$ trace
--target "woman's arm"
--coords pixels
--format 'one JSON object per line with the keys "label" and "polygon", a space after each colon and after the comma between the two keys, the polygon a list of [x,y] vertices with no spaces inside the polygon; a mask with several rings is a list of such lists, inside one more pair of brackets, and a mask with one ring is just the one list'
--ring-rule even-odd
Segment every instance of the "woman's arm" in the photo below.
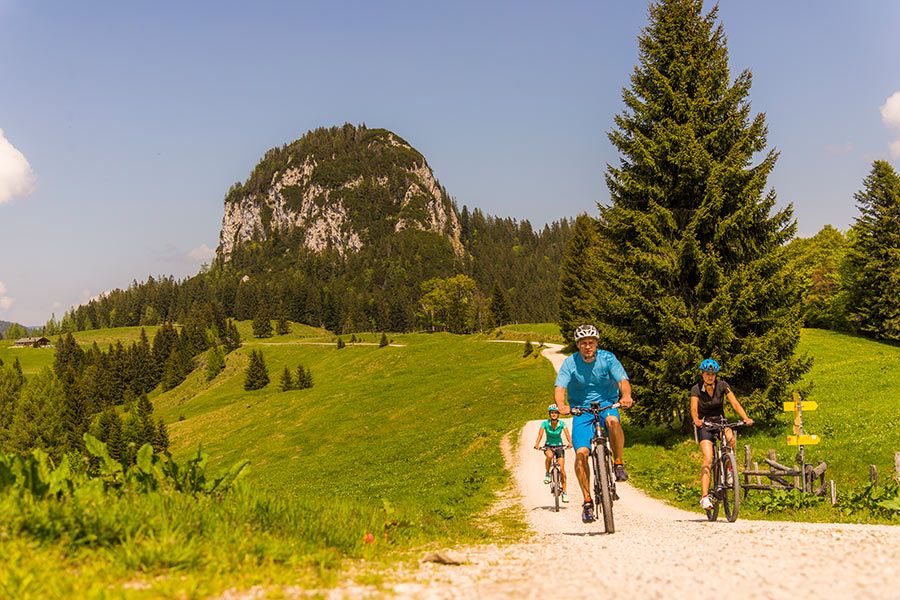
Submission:
{"label": "woman's arm", "polygon": [[539,449],[541,440],[543,436],[544,432],[543,426],[542,425],[539,429],[538,435],[537,439],[535,443],[535,449]]}
{"label": "woman's arm", "polygon": [[727,397],[732,407],[738,414],[747,425],[751,425],[755,422],[749,418],[741,405],[738,401],[734,392],[729,389],[727,393]]}
{"label": "woman's arm", "polygon": [[702,421],[699,417],[698,407],[699,403],[699,399],[698,396],[692,395],[690,399],[691,405],[691,414],[694,425],[698,427],[702,427]]}
{"label": "woman's arm", "polygon": [[564,430],[565,436],[568,441],[568,447],[571,448],[573,447],[573,444],[571,436],[568,429],[567,426]]}

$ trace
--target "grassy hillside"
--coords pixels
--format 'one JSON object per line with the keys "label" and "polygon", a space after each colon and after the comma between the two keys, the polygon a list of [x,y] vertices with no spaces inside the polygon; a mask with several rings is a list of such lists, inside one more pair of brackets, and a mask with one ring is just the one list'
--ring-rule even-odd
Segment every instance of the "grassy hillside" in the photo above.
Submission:
{"label": "grassy hillside", "polygon": [[535,342],[565,343],[565,341],[560,333],[559,326],[554,323],[525,323],[521,324],[509,324],[496,328],[490,335],[494,337],[499,337],[505,339],[528,340]]}
{"label": "grassy hillside", "polygon": [[[225,371],[210,383],[197,371],[180,387],[154,399],[157,413],[169,423],[174,454],[188,454],[199,442],[212,454],[212,465],[230,463],[241,457],[250,459],[254,467],[249,479],[258,485],[289,496],[345,497],[382,506],[383,499],[422,520],[451,520],[450,528],[468,528],[461,516],[473,515],[488,504],[490,491],[497,488],[503,476],[498,444],[501,436],[536,414],[548,391],[553,371],[548,362],[522,358],[517,344],[495,344],[447,334],[395,336],[393,346],[378,348],[376,336],[365,336],[367,345],[351,344],[340,350],[329,341],[296,340],[289,342],[251,340],[228,358]],[[251,349],[262,349],[273,381],[264,390],[244,392],[244,369]],[[286,365],[294,372],[300,363],[311,369],[315,383],[311,390],[278,391],[278,377]]]}
{"label": "grassy hillside", "polygon": [[[804,427],[807,432],[819,435],[823,439],[819,445],[807,447],[807,462],[825,461],[829,465],[826,478],[835,480],[839,493],[845,495],[868,482],[868,464],[876,464],[883,482],[889,480],[894,470],[893,462],[894,452],[900,451],[900,413],[897,409],[897,400],[900,396],[900,348],[852,336],[821,330],[807,329],[802,332],[800,350],[814,357],[814,364],[804,381],[814,385],[808,399],[818,402],[818,411],[804,413]],[[627,456],[635,483],[653,493],[685,507],[698,510],[700,452],[693,440],[655,429],[637,430],[631,427],[628,431],[629,445]],[[854,512],[834,510],[828,502],[804,510],[791,509],[793,501],[784,494],[772,496],[769,492],[751,491],[742,517],[785,518],[803,520],[866,520],[873,517],[864,511]],[[787,446],[785,437],[792,432],[793,413],[784,413],[778,425],[767,429],[756,427],[742,430],[738,446],[738,460],[743,465],[745,444],[751,445],[754,460],[761,463],[768,449],[775,449],[781,462],[793,465],[796,448]],[[788,511],[776,511],[778,504],[788,506]]]}
{"label": "grassy hillside", "polygon": [[[118,530],[146,518],[147,526],[112,550],[73,550],[57,537],[40,534],[32,523],[43,523],[44,512],[22,516],[21,535],[0,542],[0,549],[18,557],[7,579],[0,577],[0,587],[25,594],[89,594],[132,580],[153,593],[177,595],[190,588],[203,597],[231,586],[290,581],[320,585],[335,573],[342,557],[385,557],[428,543],[475,542],[488,539],[517,522],[501,517],[501,525],[475,518],[489,506],[506,479],[498,446],[502,436],[528,419],[541,416],[552,377],[552,367],[544,360],[522,357],[520,344],[490,343],[476,336],[463,337],[444,334],[394,336],[393,346],[378,348],[379,334],[367,334],[340,350],[326,331],[294,325],[292,334],[260,340],[249,338],[249,323],[239,324],[246,344],[228,357],[225,371],[207,383],[201,358],[193,375],[173,391],[152,394],[156,413],[168,422],[173,452],[181,461],[196,452],[198,443],[209,453],[212,473],[245,458],[252,463],[241,494],[223,497],[220,505],[204,499],[201,515],[167,516],[169,510],[185,511],[181,498],[124,498],[118,505],[105,500],[94,509],[104,528]],[[263,350],[272,382],[263,390],[244,392],[242,384],[250,350]],[[278,392],[278,377],[286,364],[293,370],[301,363],[311,369],[315,384],[311,390]],[[90,331],[76,336],[84,344],[121,338],[130,343],[140,329]],[[93,573],[89,587],[53,573],[51,566],[60,562]],[[52,362],[53,351],[18,350],[26,372]],[[373,530],[377,536],[370,545],[362,539]],[[239,557],[253,555],[250,564]]]}

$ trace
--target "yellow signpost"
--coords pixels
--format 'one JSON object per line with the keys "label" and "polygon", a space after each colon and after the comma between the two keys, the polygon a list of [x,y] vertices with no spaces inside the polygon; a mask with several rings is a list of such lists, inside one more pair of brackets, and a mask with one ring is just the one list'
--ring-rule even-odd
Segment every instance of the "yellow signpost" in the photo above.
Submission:
{"label": "yellow signpost", "polygon": [[787,445],[791,446],[812,445],[818,444],[821,440],[817,435],[791,435],[787,436]]}
{"label": "yellow signpost", "polygon": [[795,416],[793,426],[793,435],[787,435],[787,445],[792,446],[799,446],[798,458],[801,464],[801,473],[803,473],[803,483],[802,488],[805,493],[807,490],[807,483],[804,445],[816,445],[821,441],[819,436],[806,434],[803,427],[803,411],[815,411],[818,407],[817,403],[813,401],[804,401],[798,392],[794,392],[793,397],[793,401],[784,403],[783,408],[784,412],[794,412]]}

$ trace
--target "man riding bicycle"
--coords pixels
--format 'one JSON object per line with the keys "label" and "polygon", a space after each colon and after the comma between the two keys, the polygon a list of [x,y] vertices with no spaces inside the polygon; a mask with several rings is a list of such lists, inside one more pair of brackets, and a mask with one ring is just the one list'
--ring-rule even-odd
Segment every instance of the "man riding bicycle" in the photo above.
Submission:
{"label": "man riding bicycle", "polygon": [[[548,419],[541,424],[534,447],[540,450],[541,440],[545,432],[547,437],[545,455],[545,471],[544,484],[550,484],[550,468],[552,459],[555,453],[559,465],[562,491],[561,498],[563,503],[568,503],[567,486],[565,467],[565,448],[572,448],[572,439],[564,422],[559,421],[560,411],[556,404],[548,406]],[[563,433],[568,441],[567,445],[563,445]]]}
{"label": "man riding bicycle", "polygon": [[[586,324],[575,328],[574,337],[578,351],[564,361],[556,378],[554,395],[563,415],[571,414],[571,409],[588,409],[593,401],[599,402],[602,409],[619,401],[624,408],[632,407],[631,388],[627,373],[613,353],[605,350],[598,350],[599,333],[593,325]],[[593,431],[594,414],[582,411],[572,419],[572,440],[576,453],[575,472],[584,497],[582,521],[586,523],[594,521],[594,505],[590,494],[588,458]],[[629,479],[623,463],[624,437],[618,409],[608,409],[601,411],[601,423],[608,433],[615,462],[614,471],[617,482]]]}
{"label": "man riding bicycle", "polygon": [[[702,456],[701,481],[701,496],[700,505],[705,510],[711,509],[713,505],[708,496],[715,432],[704,426],[704,421],[724,421],[724,399],[727,398],[732,407],[746,425],[752,425],[754,421],[749,418],[728,384],[724,380],[716,378],[720,368],[719,363],[710,357],[700,362],[701,381],[693,386],[690,392],[692,421],[698,429],[698,435]],[[726,439],[733,451],[736,445],[736,437],[731,428],[725,428]],[[728,478],[734,477],[734,473],[727,473]]]}

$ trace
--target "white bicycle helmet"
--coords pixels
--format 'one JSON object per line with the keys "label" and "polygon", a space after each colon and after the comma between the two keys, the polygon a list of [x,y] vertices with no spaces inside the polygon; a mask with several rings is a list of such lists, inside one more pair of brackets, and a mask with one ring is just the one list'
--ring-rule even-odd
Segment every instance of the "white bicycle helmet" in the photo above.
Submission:
{"label": "white bicycle helmet", "polygon": [[590,337],[597,339],[599,339],[599,333],[597,329],[593,325],[589,324],[583,324],[576,328],[574,332],[574,339],[576,343],[582,339]]}

